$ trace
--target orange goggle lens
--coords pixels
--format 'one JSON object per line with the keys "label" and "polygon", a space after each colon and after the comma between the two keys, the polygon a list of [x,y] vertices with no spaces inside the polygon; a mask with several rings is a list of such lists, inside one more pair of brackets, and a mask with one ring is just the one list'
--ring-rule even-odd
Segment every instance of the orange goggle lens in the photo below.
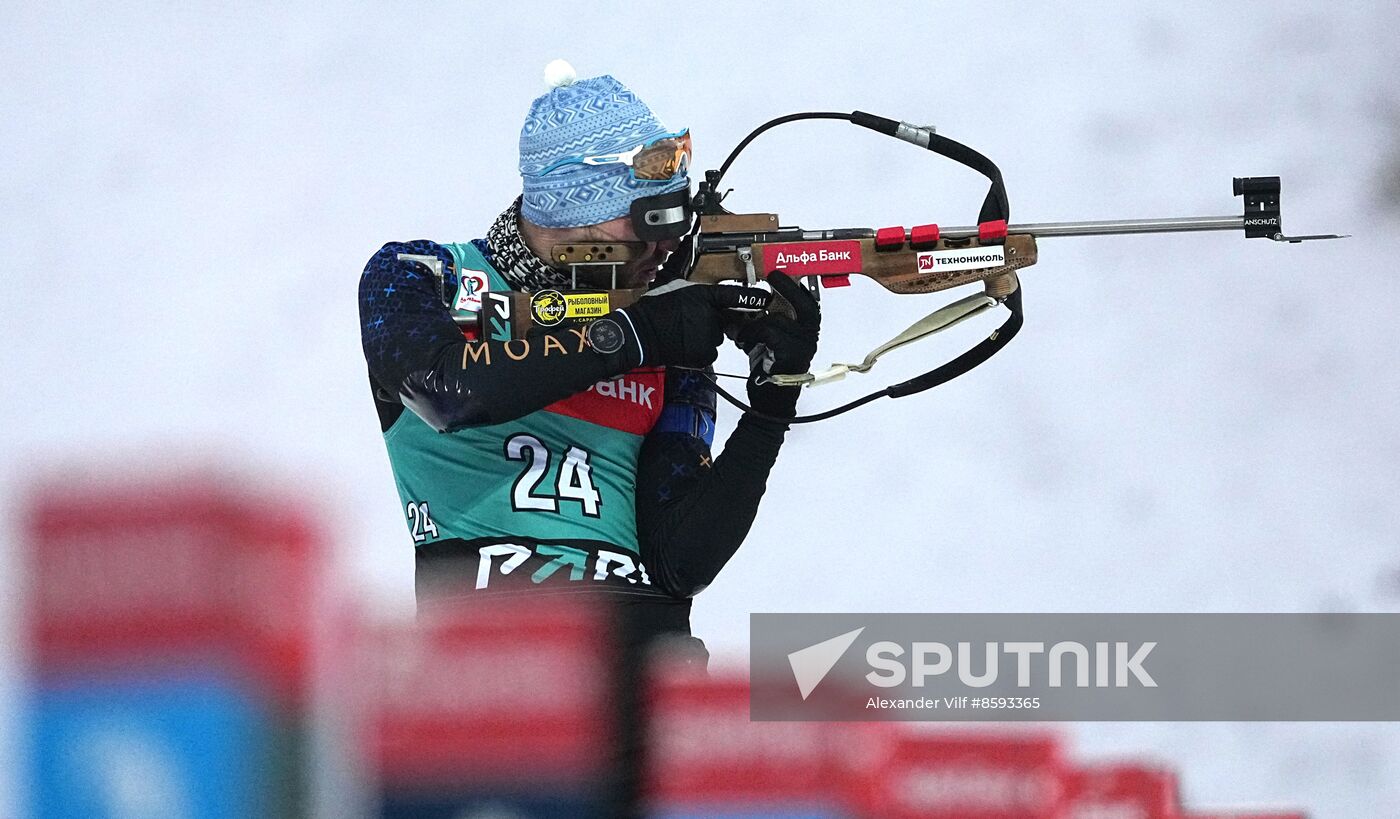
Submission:
{"label": "orange goggle lens", "polygon": [[678,136],[663,138],[647,145],[636,154],[631,164],[633,177],[640,180],[668,180],[687,169],[692,151],[691,134],[687,131]]}

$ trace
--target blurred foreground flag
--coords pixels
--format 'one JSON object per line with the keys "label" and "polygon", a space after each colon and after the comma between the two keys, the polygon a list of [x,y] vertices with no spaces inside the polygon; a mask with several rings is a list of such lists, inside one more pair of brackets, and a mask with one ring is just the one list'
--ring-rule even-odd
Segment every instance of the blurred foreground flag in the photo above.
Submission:
{"label": "blurred foreground flag", "polygon": [[1063,782],[1067,769],[1057,737],[1047,733],[968,730],[912,732],[899,735],[889,753],[867,777],[863,803],[865,816],[893,819],[1059,819],[1064,816]]}
{"label": "blurred foreground flag", "polygon": [[614,729],[619,695],[610,687],[615,659],[606,612],[576,600],[548,597],[538,600],[502,598],[483,603],[439,603],[422,611],[416,622],[381,625],[366,637],[360,662],[370,727],[369,744],[380,782],[380,816],[408,819],[462,819],[466,817],[509,817],[513,819],[581,819],[611,817],[619,755]]}
{"label": "blurred foreground flag", "polygon": [[1065,779],[1066,819],[1180,819],[1176,777],[1172,772],[1155,766],[1130,763],[1115,763],[1083,766],[1069,772]]}
{"label": "blurred foreground flag", "polygon": [[659,819],[718,817],[725,819],[816,819],[858,816],[851,803],[856,772],[873,765],[893,732],[884,724],[750,721],[750,681],[742,676],[698,673],[684,664],[654,667],[648,697],[649,723],[646,786],[647,815]]}
{"label": "blurred foreground flag", "polygon": [[29,698],[33,814],[42,817],[211,817],[312,815],[310,789],[313,744],[309,719],[317,610],[324,602],[323,542],[306,509],[288,504],[288,494],[249,490],[224,474],[167,472],[158,478],[116,473],[103,478],[65,476],[44,480],[30,492],[24,536],[31,671]]}

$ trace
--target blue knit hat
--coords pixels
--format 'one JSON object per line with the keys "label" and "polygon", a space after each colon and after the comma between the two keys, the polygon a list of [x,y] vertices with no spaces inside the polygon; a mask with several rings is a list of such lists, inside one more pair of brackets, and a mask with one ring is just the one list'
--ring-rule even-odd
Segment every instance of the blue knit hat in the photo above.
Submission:
{"label": "blue knit hat", "polygon": [[[621,152],[670,133],[643,101],[610,75],[575,81],[569,66],[557,61],[547,69],[547,79],[556,86],[533,102],[521,132],[519,169],[523,179],[522,216],[540,226],[562,228],[597,224],[628,215],[633,199],[690,187],[686,173],[665,181],[633,181],[627,165],[565,165],[541,177],[538,172],[558,159]],[[555,71],[561,64],[564,72]]]}

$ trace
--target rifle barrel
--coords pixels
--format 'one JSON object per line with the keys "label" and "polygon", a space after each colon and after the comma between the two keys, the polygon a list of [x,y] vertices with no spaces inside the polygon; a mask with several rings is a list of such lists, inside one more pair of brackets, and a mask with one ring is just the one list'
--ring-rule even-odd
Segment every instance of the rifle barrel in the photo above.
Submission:
{"label": "rifle barrel", "polygon": [[[1242,230],[1246,228],[1244,216],[1217,216],[1122,220],[1104,220],[1010,224],[1007,229],[1008,234],[1030,234],[1038,238],[1057,236],[1085,236]],[[705,252],[726,251],[756,243],[873,239],[877,231],[867,228],[852,228],[809,230],[793,227],[785,227],[771,232],[741,232],[700,235],[699,248]],[[979,236],[979,229],[975,226],[954,226],[940,228],[940,235],[945,238],[958,239]],[[906,241],[911,239],[911,231],[905,230]],[[1324,238],[1320,237],[1292,237],[1297,238]],[[1273,238],[1288,239],[1280,235]]]}
{"label": "rifle barrel", "polygon": [[[1012,224],[1008,226],[1008,233],[1017,234],[1030,233],[1038,238],[1054,236],[1083,236],[1233,230],[1244,230],[1244,216],[1222,216],[1127,220],[1109,220]],[[941,228],[941,235],[952,238],[964,238],[978,235],[978,227],[957,227]]]}

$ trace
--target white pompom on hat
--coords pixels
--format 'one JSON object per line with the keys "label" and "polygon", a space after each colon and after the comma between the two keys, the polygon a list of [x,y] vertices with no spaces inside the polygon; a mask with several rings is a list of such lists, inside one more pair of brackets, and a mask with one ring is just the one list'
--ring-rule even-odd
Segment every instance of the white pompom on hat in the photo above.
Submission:
{"label": "white pompom on hat", "polygon": [[548,88],[557,88],[569,86],[575,83],[577,79],[577,72],[570,63],[562,59],[555,59],[546,65],[544,69],[544,82]]}

